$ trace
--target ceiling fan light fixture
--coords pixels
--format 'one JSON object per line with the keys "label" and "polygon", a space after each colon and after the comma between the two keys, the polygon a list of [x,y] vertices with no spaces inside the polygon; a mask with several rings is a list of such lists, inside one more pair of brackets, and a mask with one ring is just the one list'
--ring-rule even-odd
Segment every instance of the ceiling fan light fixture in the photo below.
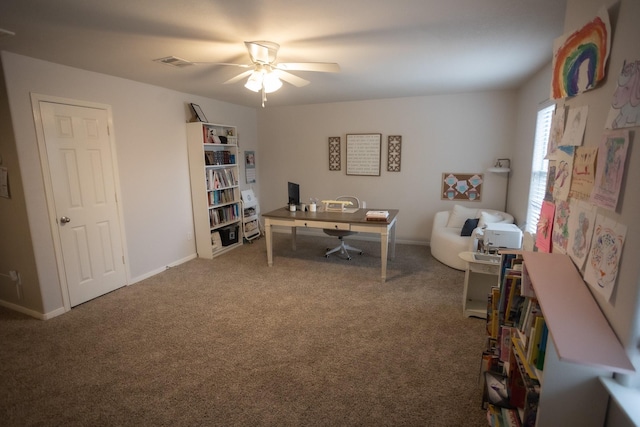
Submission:
{"label": "ceiling fan light fixture", "polygon": [[262,69],[258,70],[255,70],[250,76],[245,84],[245,88],[255,92],[259,92],[263,89],[265,93],[271,93],[276,91],[281,88],[283,84],[276,73]]}
{"label": "ceiling fan light fixture", "polygon": [[262,88],[263,82],[263,73],[260,71],[254,71],[248,79],[244,86],[248,89],[255,92],[260,92]]}
{"label": "ceiling fan light fixture", "polygon": [[281,88],[283,84],[277,75],[273,72],[269,72],[264,75],[263,81],[264,89],[266,93],[271,93],[276,91]]}

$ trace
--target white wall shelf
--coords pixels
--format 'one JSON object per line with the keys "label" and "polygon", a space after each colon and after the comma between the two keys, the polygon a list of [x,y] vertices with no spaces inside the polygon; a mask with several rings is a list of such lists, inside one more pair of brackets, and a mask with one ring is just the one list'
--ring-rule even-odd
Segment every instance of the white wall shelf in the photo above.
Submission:
{"label": "white wall shelf", "polygon": [[572,362],[605,369],[612,372],[631,373],[636,372],[623,347],[597,304],[579,273],[568,255],[536,252],[524,252],[523,256],[537,297],[540,303],[545,320],[548,326],[560,360]]}

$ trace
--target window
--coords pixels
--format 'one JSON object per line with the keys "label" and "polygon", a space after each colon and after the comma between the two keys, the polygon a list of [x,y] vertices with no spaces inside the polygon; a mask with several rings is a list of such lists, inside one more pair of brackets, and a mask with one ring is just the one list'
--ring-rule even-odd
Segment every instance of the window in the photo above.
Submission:
{"label": "window", "polygon": [[538,111],[537,117],[532,164],[531,180],[530,185],[526,224],[525,230],[535,235],[542,204],[545,195],[548,165],[548,160],[545,159],[555,105],[551,105]]}

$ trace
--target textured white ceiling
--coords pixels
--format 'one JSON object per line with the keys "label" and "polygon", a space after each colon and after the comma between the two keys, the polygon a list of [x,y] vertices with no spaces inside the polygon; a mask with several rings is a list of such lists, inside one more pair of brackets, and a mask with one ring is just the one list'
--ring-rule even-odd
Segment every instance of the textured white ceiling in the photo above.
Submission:
{"label": "textured white ceiling", "polygon": [[341,73],[294,72],[312,83],[298,89],[286,83],[278,92],[268,95],[267,105],[289,105],[360,100],[486,90],[516,87],[550,61],[553,39],[562,33],[565,8],[564,0],[246,0],[4,0],[0,4],[0,28],[16,32],[15,37],[0,37],[0,49],[74,67],[103,73],[247,106],[260,106],[260,95],[244,89],[243,82],[227,85],[221,84],[243,70],[235,67],[198,64],[190,67],[178,68],[156,63],[154,59],[173,55],[191,61],[233,62],[248,63],[249,59],[243,41],[268,40],[280,43],[279,61],[284,62],[338,62]]}

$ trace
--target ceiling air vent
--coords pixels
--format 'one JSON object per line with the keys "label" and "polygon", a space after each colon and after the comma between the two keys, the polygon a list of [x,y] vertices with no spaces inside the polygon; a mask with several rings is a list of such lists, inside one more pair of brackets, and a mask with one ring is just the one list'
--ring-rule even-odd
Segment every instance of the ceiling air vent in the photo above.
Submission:
{"label": "ceiling air vent", "polygon": [[168,56],[170,57],[166,57],[153,60],[157,62],[172,66],[178,67],[180,68],[192,65],[194,65],[195,64],[191,62],[174,56]]}

